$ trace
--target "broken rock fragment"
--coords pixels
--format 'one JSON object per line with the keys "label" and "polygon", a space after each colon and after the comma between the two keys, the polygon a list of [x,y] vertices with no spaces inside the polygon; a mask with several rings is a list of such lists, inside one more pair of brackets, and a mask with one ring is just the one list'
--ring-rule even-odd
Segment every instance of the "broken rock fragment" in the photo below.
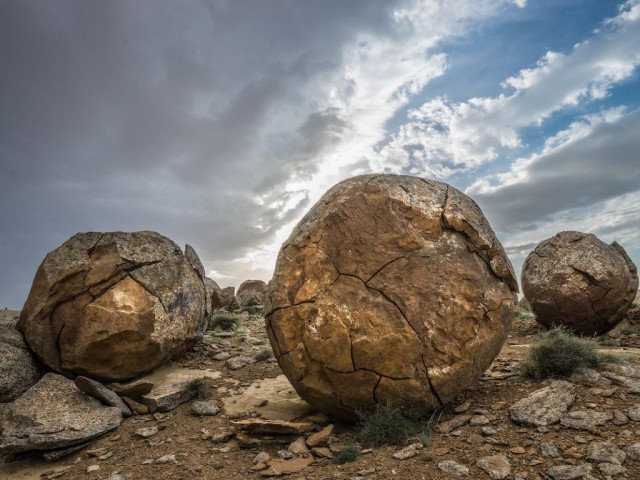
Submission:
{"label": "broken rock fragment", "polygon": [[368,175],[349,179],[331,188],[297,225],[281,249],[265,300],[267,331],[278,363],[300,396],[315,407],[337,418],[355,419],[357,410],[373,409],[377,403],[391,402],[405,408],[437,409],[480,378],[502,347],[516,300],[517,285],[510,262],[479,207],[468,196],[443,183],[408,176]]}

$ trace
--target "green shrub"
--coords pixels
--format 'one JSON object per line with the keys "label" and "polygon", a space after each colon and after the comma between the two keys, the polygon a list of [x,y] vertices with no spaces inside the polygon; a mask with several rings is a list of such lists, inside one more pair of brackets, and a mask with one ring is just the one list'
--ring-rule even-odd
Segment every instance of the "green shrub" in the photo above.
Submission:
{"label": "green shrub", "polygon": [[248,315],[254,316],[258,316],[262,317],[264,308],[263,305],[255,305],[251,306],[243,307],[242,312],[246,312],[250,314]]}
{"label": "green shrub", "polygon": [[610,363],[616,360],[609,355],[602,354],[597,351],[597,344],[594,340],[578,337],[563,327],[557,327],[541,334],[531,347],[526,357],[521,364],[521,370],[524,375],[538,380],[551,377],[562,376],[570,376],[578,367],[598,367],[605,363]]}
{"label": "green shrub", "polygon": [[423,420],[424,416],[418,412],[404,412],[400,409],[388,403],[378,404],[374,412],[370,414],[360,414],[358,439],[364,446],[398,445],[403,443],[408,436],[414,435],[422,430],[424,426]]}
{"label": "green shrub", "polygon": [[212,316],[209,322],[209,330],[235,331],[240,327],[241,323],[241,317],[233,314],[227,313],[220,313],[212,315]]}
{"label": "green shrub", "polygon": [[356,445],[352,442],[347,444],[344,448],[339,451],[334,458],[333,461],[338,464],[343,464],[355,461],[360,455],[360,451]]}
{"label": "green shrub", "polygon": [[516,306],[514,310],[514,319],[518,321],[520,321],[534,318],[535,316],[532,312],[519,306]]}

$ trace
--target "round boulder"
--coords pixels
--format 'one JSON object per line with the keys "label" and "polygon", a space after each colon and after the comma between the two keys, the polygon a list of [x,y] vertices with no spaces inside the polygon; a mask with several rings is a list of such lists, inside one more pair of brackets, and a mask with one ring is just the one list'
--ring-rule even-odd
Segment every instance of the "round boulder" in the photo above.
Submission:
{"label": "round boulder", "polygon": [[18,324],[28,344],[43,363],[56,372],[87,376],[109,381],[133,378],[153,369],[192,345],[201,338],[206,328],[209,311],[204,283],[204,270],[194,250],[188,245],[184,254],[174,242],[154,232],[79,233],[46,256],[37,272]]}
{"label": "round boulder", "polygon": [[392,403],[400,407],[435,409],[452,400],[462,390],[476,382],[504,345],[518,288],[511,265],[479,207],[463,193],[443,183],[408,176],[368,175],[348,179],[331,188],[298,224],[281,248],[265,300],[266,325],[270,341],[280,366],[300,396],[315,407],[337,418],[354,419],[357,411],[371,409],[379,403]]}
{"label": "round boulder", "polygon": [[266,282],[259,280],[246,280],[239,287],[236,296],[237,303],[240,308],[251,306],[263,305],[264,301],[264,294],[267,288]]}
{"label": "round boulder", "polygon": [[621,246],[615,242],[609,246],[593,235],[574,231],[566,231],[542,242],[527,256],[522,271],[522,285],[524,294],[530,304],[538,322],[545,327],[564,326],[580,334],[589,335],[605,333],[619,323],[631,305],[638,289],[638,276],[636,267]]}

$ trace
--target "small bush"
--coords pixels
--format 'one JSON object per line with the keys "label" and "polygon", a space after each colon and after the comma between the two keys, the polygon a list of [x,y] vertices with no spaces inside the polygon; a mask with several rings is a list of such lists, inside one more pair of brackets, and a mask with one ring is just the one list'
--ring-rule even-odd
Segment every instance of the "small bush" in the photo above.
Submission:
{"label": "small bush", "polygon": [[360,430],[357,437],[360,442],[365,446],[398,445],[403,443],[409,435],[413,435],[419,432],[423,429],[423,424],[422,417],[419,413],[411,412],[404,412],[390,404],[378,404],[375,411],[371,414],[365,415],[360,415]]}
{"label": "small bush", "polygon": [[268,360],[272,358],[273,354],[272,350],[268,349],[263,350],[257,354],[255,356],[256,361],[260,362]]}
{"label": "small bush", "polygon": [[343,464],[355,461],[360,455],[360,451],[354,443],[348,443],[344,448],[337,453],[333,460],[336,464]]}
{"label": "small bush", "polygon": [[255,305],[251,306],[243,307],[242,312],[247,312],[249,315],[254,316],[263,316],[263,312],[264,308],[262,305]]}
{"label": "small bush", "polygon": [[528,310],[518,306],[516,306],[514,310],[514,318],[516,321],[520,321],[534,318],[535,316],[533,313]]}
{"label": "small bush", "polygon": [[235,331],[240,327],[241,323],[241,317],[233,314],[225,313],[219,313],[212,316],[209,322],[209,330]]}
{"label": "small bush", "polygon": [[534,342],[521,365],[521,370],[524,375],[538,380],[551,377],[562,376],[570,376],[578,367],[598,367],[605,363],[610,363],[616,360],[609,355],[600,354],[597,350],[597,344],[594,340],[578,337],[573,334],[567,329],[563,327],[557,327],[540,335],[538,339]]}
{"label": "small bush", "polygon": [[424,447],[428,447],[431,443],[433,439],[433,435],[430,431],[430,433],[425,434],[420,437],[420,442]]}

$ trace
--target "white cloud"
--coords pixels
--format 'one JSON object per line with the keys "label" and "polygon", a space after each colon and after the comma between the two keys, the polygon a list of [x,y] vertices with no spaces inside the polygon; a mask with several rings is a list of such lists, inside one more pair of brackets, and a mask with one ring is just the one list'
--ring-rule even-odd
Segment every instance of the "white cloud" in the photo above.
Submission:
{"label": "white cloud", "polygon": [[595,32],[593,37],[574,46],[570,53],[547,52],[534,67],[521,70],[518,74],[508,78],[501,85],[508,91],[496,97],[480,97],[457,103],[449,101],[445,96],[426,101],[421,107],[410,112],[408,116],[409,121],[400,127],[389,143],[380,150],[379,157],[372,161],[373,166],[385,165],[392,170],[432,176],[446,177],[455,172],[467,172],[498,158],[502,151],[516,149],[523,146],[520,130],[525,127],[540,125],[555,112],[586,102],[602,99],[608,95],[612,86],[629,77],[640,63],[640,2],[634,0],[621,6],[617,16],[604,22],[602,28]]}

